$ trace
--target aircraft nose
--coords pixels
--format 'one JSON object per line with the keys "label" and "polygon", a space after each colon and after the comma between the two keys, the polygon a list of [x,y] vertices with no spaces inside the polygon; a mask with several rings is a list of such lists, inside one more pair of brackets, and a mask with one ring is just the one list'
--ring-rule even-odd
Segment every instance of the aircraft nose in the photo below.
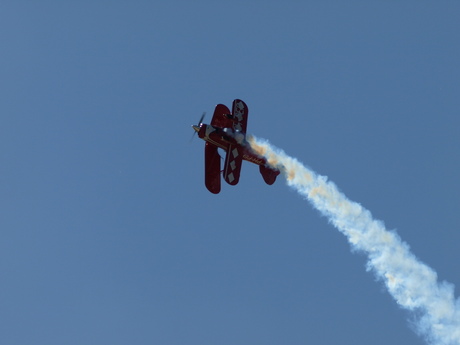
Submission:
{"label": "aircraft nose", "polygon": [[200,127],[196,125],[192,125],[192,128],[197,132],[199,132],[200,128]]}

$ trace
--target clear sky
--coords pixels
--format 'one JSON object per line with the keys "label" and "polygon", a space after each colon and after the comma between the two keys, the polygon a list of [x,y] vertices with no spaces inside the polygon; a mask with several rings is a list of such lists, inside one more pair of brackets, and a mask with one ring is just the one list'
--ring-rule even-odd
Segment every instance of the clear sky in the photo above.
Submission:
{"label": "clear sky", "polygon": [[335,182],[349,198],[362,204],[407,242],[416,256],[438,272],[439,278],[460,286],[459,158],[460,60],[460,3],[456,1],[283,1],[196,1],[3,1],[0,5],[0,160],[0,343],[10,345],[117,344],[251,344],[425,344],[411,329],[412,315],[398,307],[380,282],[365,269],[366,257],[351,252],[346,239],[280,178],[272,187],[264,184],[256,166],[245,161],[238,186],[224,185],[219,195],[213,195],[204,188],[202,140],[190,141],[193,125],[206,110],[208,123],[215,105],[242,98],[249,106],[248,131],[271,142]]}

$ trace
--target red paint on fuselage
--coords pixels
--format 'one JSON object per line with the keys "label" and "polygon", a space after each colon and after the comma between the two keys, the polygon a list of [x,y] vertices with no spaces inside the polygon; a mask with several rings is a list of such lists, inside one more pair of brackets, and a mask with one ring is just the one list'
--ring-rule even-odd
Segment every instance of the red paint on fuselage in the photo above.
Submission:
{"label": "red paint on fuselage", "polygon": [[[239,147],[243,155],[243,160],[251,162],[257,165],[266,165],[267,161],[263,158],[255,154],[249,149],[249,145],[245,138],[244,134],[240,132],[235,132],[227,128],[214,127],[210,125],[205,124],[201,124],[198,136],[202,139],[226,151],[230,145],[235,145]],[[236,140],[235,137],[238,136],[242,136],[242,140]]]}

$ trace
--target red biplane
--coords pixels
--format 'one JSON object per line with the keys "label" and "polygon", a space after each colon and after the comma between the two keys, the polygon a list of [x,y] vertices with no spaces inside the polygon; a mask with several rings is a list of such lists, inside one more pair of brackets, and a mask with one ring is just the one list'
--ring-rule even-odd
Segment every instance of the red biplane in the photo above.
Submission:
{"label": "red biplane", "polygon": [[[246,132],[248,113],[248,106],[241,100],[237,99],[233,101],[232,112],[224,104],[218,104],[215,109],[210,125],[202,124],[203,115],[198,125],[192,126],[200,138],[206,141],[205,146],[205,184],[207,188],[211,193],[218,194],[221,189],[221,182],[220,173],[223,172],[223,177],[226,182],[231,185],[236,185],[239,181],[242,163],[242,159],[259,165],[260,172],[265,182],[270,185],[272,185],[281,171],[273,169],[267,165],[267,161],[263,158],[256,155],[252,152],[246,139]],[[223,149],[226,153],[224,165],[224,169],[221,171],[221,158],[218,152],[218,148]]]}

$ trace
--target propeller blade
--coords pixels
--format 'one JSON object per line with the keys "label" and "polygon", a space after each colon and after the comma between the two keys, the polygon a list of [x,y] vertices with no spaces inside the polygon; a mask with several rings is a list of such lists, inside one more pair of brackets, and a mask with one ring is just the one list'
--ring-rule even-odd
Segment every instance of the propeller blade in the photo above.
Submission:
{"label": "propeller blade", "polygon": [[197,129],[195,128],[199,127],[197,128],[201,127],[202,122],[206,114],[206,112],[203,112],[203,113],[199,121],[197,126],[192,125],[193,130],[194,128],[194,133],[193,133],[191,138],[190,141],[191,142],[194,138],[197,132]]}
{"label": "propeller blade", "polygon": [[206,112],[203,112],[203,113],[199,121],[198,126],[201,125],[204,118],[206,114]]}

